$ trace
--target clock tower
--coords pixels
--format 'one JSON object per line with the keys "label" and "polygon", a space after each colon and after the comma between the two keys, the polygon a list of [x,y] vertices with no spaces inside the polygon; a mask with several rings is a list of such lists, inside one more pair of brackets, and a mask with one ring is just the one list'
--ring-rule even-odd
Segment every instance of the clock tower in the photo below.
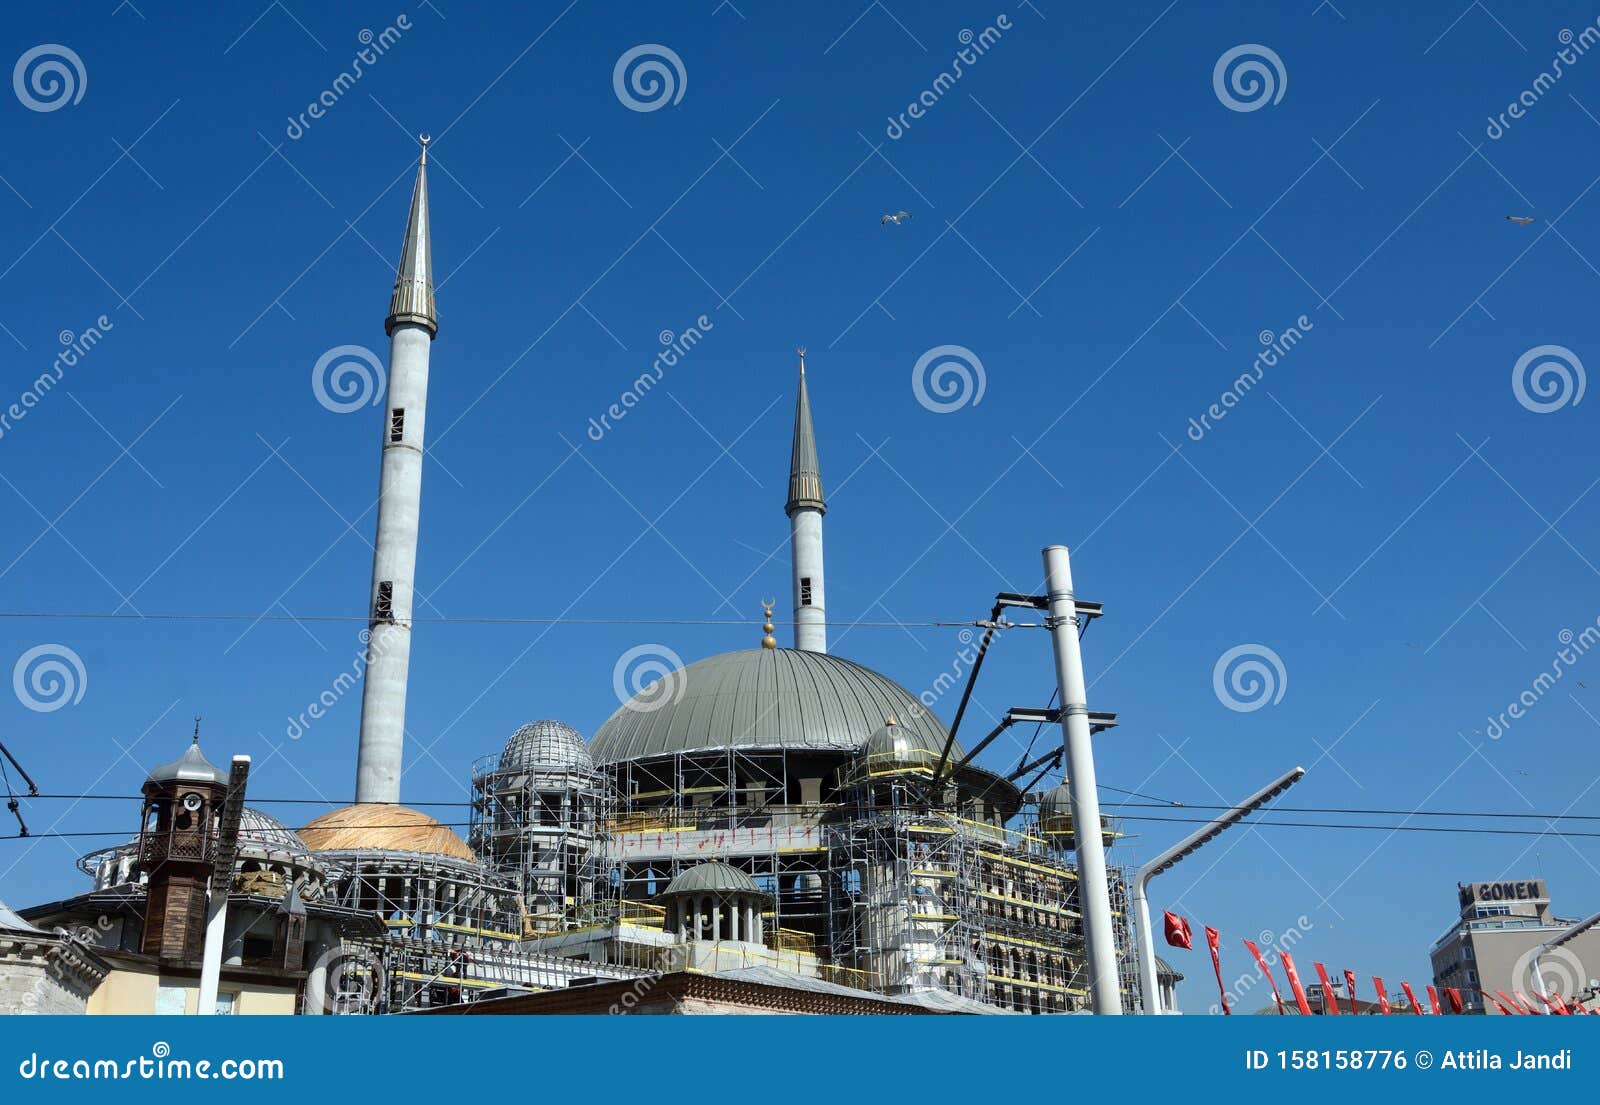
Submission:
{"label": "clock tower", "polygon": [[139,843],[139,863],[146,874],[148,893],[142,950],[145,954],[178,961],[198,961],[202,949],[206,922],[207,885],[213,864],[228,775],[207,760],[198,746],[198,721],[193,742],[181,758],[153,770],[143,785],[143,818]]}

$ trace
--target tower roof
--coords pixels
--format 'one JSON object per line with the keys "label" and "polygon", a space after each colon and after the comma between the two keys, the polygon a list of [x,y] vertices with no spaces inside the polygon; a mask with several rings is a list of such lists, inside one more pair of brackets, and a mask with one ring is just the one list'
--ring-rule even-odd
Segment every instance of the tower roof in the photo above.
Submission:
{"label": "tower roof", "polygon": [[431,242],[426,175],[426,151],[429,139],[423,136],[421,155],[409,211],[408,222],[389,313],[385,322],[386,333],[392,333],[396,326],[403,323],[415,323],[427,328],[432,337],[438,330],[432,275]]}
{"label": "tower roof", "polygon": [[151,771],[146,781],[146,786],[178,782],[193,782],[226,785],[229,780],[228,773],[209,762],[200,749],[198,743],[198,733],[179,759],[160,766]]}
{"label": "tower roof", "polygon": [[810,508],[826,512],[805,370],[804,348],[799,353],[800,362],[798,391],[792,449],[788,500],[785,512],[791,515],[798,509]]}

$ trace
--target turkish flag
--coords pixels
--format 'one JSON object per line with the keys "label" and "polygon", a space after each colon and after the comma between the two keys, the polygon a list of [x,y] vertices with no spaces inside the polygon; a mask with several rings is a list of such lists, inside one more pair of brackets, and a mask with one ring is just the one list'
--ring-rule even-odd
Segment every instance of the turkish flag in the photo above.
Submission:
{"label": "turkish flag", "polygon": [[1524,1013],[1528,1015],[1542,1015],[1533,1001],[1529,996],[1520,991],[1513,991],[1518,1006],[1523,1009]]}
{"label": "turkish flag", "polygon": [[1222,1010],[1224,1015],[1231,1015],[1227,994],[1223,984],[1222,975],[1220,968],[1220,931],[1206,925],[1204,932],[1213,962],[1218,986]]}
{"label": "turkish flag", "polygon": [[1254,958],[1259,968],[1271,987],[1280,1015],[1284,1015],[1284,1004],[1276,983],[1268,966],[1257,944],[1247,939],[1242,942]]}
{"label": "turkish flag", "polygon": [[1381,1015],[1390,1015],[1391,1009],[1383,981],[1380,977],[1374,976],[1373,981],[1378,1000],[1379,1010]]}
{"label": "turkish flag", "polygon": [[1350,1012],[1355,1015],[1359,1015],[1360,1012],[1356,997],[1356,977],[1353,971],[1346,970],[1344,973],[1350,1005]]}
{"label": "turkish flag", "polygon": [[1280,958],[1298,1008],[1299,1013],[1305,1017],[1313,1014],[1304,991],[1292,958],[1287,951],[1280,952]]}
{"label": "turkish flag", "polygon": [[1324,1014],[1337,1015],[1341,1012],[1338,1006],[1337,999],[1324,964],[1315,961],[1314,966],[1322,988],[1322,1002]]}
{"label": "turkish flag", "polygon": [[1514,1011],[1510,1008],[1497,997],[1490,995],[1487,991],[1479,990],[1480,995],[1488,1002],[1493,1003],[1500,1014],[1509,1016],[1514,1015]]}
{"label": "turkish flag", "polygon": [[1189,921],[1184,918],[1169,911],[1164,911],[1164,924],[1166,941],[1169,946],[1192,950],[1192,934]]}
{"label": "turkish flag", "polygon": [[1407,998],[1411,1008],[1411,1012],[1417,1015],[1423,1015],[1423,1011],[1409,983],[1407,982],[1402,982],[1402,988]]}
{"label": "turkish flag", "polygon": [[1439,1001],[1439,995],[1438,991],[1434,985],[1427,985],[1426,990],[1429,1001],[1430,1011],[1432,1015],[1442,1015],[1442,1008]]}
{"label": "turkish flag", "polygon": [[1459,988],[1446,988],[1446,994],[1450,1003],[1452,1013],[1458,1015],[1462,1014],[1464,1010],[1464,1005]]}

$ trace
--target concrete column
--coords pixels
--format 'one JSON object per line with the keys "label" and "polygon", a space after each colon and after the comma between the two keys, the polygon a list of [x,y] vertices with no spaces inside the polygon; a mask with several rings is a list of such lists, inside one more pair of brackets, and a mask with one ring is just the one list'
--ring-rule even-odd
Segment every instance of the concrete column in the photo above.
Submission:
{"label": "concrete column", "polygon": [[711,901],[712,915],[712,942],[723,940],[723,920],[724,906],[721,901],[714,899]]}
{"label": "concrete column", "polygon": [[1095,1014],[1118,1015],[1122,1013],[1116,955],[1086,696],[1086,689],[1068,550],[1061,545],[1043,549],[1052,639],[1060,700],[1067,775],[1075,833],[1080,899],[1091,994]]}
{"label": "concrete column", "polygon": [[[795,648],[807,651],[827,653],[827,644],[823,555],[822,511],[809,507],[799,507],[790,513]],[[804,597],[809,597],[809,602],[803,603]]]}
{"label": "concrete column", "polygon": [[[402,760],[423,458],[426,398],[432,335],[428,327],[410,321],[396,324],[392,329],[387,399],[382,424],[382,453],[375,551],[369,598],[369,636],[363,693],[356,792],[357,803],[398,803]],[[395,410],[405,411],[400,441],[391,441],[391,420]],[[386,583],[390,590],[390,616],[379,618],[379,593]]]}

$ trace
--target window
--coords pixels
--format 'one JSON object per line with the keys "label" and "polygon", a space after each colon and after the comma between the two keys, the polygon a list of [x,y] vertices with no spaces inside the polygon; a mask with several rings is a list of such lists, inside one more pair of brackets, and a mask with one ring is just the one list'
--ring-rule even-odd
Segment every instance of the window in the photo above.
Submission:
{"label": "window", "polygon": [[392,581],[381,581],[378,586],[374,610],[374,621],[393,622],[393,586]]}
{"label": "window", "polygon": [[389,438],[389,443],[399,443],[403,441],[405,413],[403,408],[396,408],[391,411],[390,419]]}
{"label": "window", "polygon": [[803,607],[812,605],[812,581],[810,577],[802,577],[800,581],[800,603]]}
{"label": "window", "polygon": [[238,995],[233,992],[219,991],[216,998],[215,1015],[231,1015],[236,1012],[237,1000]]}

